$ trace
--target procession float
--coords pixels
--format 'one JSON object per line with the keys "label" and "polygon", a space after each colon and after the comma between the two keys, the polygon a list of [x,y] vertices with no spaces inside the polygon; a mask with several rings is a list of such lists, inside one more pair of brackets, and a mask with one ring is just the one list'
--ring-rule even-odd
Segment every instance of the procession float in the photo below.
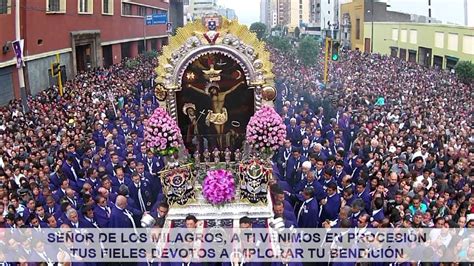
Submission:
{"label": "procession float", "polygon": [[221,227],[226,228],[239,227],[239,218],[247,216],[266,228],[273,215],[268,183],[272,176],[272,165],[270,159],[275,151],[284,141],[286,132],[281,118],[273,109],[276,92],[269,53],[262,42],[245,26],[212,13],[178,29],[175,35],[170,37],[169,45],[163,48],[156,71],[157,75],[155,93],[161,105],[150,118],[147,125],[145,138],[149,148],[166,158],[166,167],[160,174],[164,195],[170,206],[169,212],[166,218],[165,228],[182,227],[185,217],[190,214],[196,216],[203,227]]}

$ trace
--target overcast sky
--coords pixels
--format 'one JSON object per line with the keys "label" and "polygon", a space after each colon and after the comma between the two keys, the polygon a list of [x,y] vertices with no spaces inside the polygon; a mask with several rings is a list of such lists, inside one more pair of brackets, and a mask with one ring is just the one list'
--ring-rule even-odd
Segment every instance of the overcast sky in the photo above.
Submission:
{"label": "overcast sky", "polygon": [[[445,23],[450,22],[464,25],[464,0],[431,0],[432,4],[432,16],[437,19],[441,20]],[[235,10],[240,22],[249,25],[254,22],[259,21],[260,11],[260,0],[218,0],[219,4]],[[420,15],[428,15],[428,0],[391,0],[391,10],[417,14]],[[469,17],[474,17],[474,0],[468,0],[470,3]]]}
{"label": "overcast sky", "polygon": [[[464,0],[431,0],[432,8],[432,17],[440,20],[444,23],[454,23],[464,25]],[[428,16],[428,0],[391,0],[391,6],[390,10],[399,11],[407,13],[411,13]],[[472,8],[471,9],[471,16],[473,16],[473,12]],[[471,8],[474,7],[474,5],[471,4]],[[470,1],[474,1],[474,0],[467,0]]]}

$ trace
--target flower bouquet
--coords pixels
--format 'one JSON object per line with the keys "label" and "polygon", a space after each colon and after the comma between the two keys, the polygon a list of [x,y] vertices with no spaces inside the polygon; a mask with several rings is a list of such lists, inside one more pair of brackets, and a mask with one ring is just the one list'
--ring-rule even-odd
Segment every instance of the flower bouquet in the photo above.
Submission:
{"label": "flower bouquet", "polygon": [[150,117],[145,127],[145,138],[147,147],[151,149],[155,154],[159,154],[163,156],[169,155],[171,156],[177,153],[179,148],[183,143],[183,139],[179,128],[175,120],[171,118],[164,108],[157,108],[154,112]]}
{"label": "flower bouquet", "polygon": [[236,191],[234,178],[232,172],[222,169],[218,170],[212,170],[208,171],[203,184],[203,190],[202,188],[204,198],[210,203],[214,205],[220,205],[233,200],[235,196]]}
{"label": "flower bouquet", "polygon": [[251,148],[260,153],[271,153],[279,149],[284,143],[286,136],[286,128],[281,117],[277,114],[273,108],[264,106],[251,117],[246,130],[246,139]]}

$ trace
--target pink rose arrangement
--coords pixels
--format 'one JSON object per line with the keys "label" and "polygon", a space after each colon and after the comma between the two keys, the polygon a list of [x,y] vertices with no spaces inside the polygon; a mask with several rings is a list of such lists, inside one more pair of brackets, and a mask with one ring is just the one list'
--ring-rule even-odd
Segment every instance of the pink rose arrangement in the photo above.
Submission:
{"label": "pink rose arrangement", "polygon": [[148,120],[145,126],[145,131],[144,133],[147,147],[151,149],[153,152],[158,153],[162,155],[171,155],[177,152],[179,147],[183,144],[181,132],[175,120],[171,118],[165,109],[161,108],[157,108]]}
{"label": "pink rose arrangement", "polygon": [[283,145],[286,137],[286,128],[281,117],[274,109],[270,107],[264,106],[259,110],[251,117],[246,130],[246,138],[249,145],[254,149],[261,152],[268,150],[274,151]]}
{"label": "pink rose arrangement", "polygon": [[203,183],[203,195],[205,199],[209,202],[214,205],[219,205],[233,200],[235,196],[235,183],[233,175],[231,172],[223,169],[213,170],[208,171]]}

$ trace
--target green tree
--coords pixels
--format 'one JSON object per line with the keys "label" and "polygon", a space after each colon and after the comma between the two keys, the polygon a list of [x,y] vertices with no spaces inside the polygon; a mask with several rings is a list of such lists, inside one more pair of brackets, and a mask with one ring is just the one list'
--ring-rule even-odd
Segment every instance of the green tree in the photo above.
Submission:
{"label": "green tree", "polygon": [[303,64],[309,66],[309,65],[313,65],[317,62],[317,58],[319,49],[319,46],[317,42],[314,38],[307,36],[299,43],[299,45],[297,53],[299,58]]}
{"label": "green tree", "polygon": [[291,48],[290,40],[289,39],[285,37],[274,36],[270,38],[269,37],[268,43],[274,47],[275,48],[284,52],[288,52]]}
{"label": "green tree", "polygon": [[250,31],[256,33],[258,39],[261,40],[265,36],[267,29],[266,25],[264,23],[258,22],[254,22],[256,23],[252,23],[250,27]]}
{"label": "green tree", "polygon": [[474,64],[470,61],[460,61],[456,64],[455,69],[456,73],[459,79],[464,82],[467,83],[474,81]]}
{"label": "green tree", "polygon": [[150,60],[154,58],[157,58],[159,55],[158,51],[154,50],[150,50],[152,51],[145,51],[143,54],[143,56],[146,60]]}
{"label": "green tree", "polygon": [[140,62],[138,60],[134,59],[127,59],[125,63],[125,67],[129,69],[133,69],[139,66],[140,64]]}

